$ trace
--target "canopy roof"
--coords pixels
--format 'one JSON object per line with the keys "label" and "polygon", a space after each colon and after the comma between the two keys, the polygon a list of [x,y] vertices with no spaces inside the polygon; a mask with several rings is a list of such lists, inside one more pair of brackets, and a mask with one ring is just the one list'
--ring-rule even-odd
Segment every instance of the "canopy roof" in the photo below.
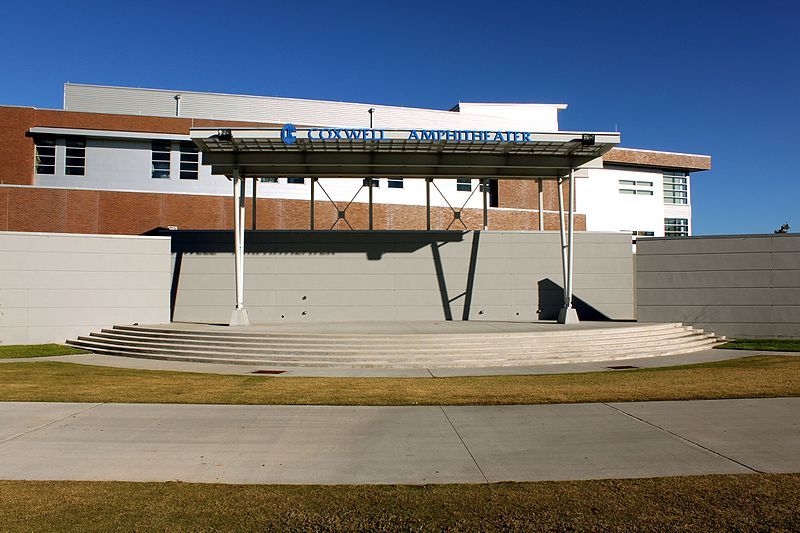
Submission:
{"label": "canopy roof", "polygon": [[[438,177],[456,178],[461,177],[551,178],[568,173],[569,169],[602,168],[602,156],[620,142],[620,133],[554,132],[456,132],[421,130],[362,130],[327,128],[291,128],[288,133],[286,128],[244,128],[240,129],[192,128],[189,135],[203,153],[203,164],[211,165],[213,174],[232,175],[236,167],[240,175],[251,176],[365,177],[396,176],[413,178]],[[441,134],[442,140],[424,139],[423,131],[426,135]]]}

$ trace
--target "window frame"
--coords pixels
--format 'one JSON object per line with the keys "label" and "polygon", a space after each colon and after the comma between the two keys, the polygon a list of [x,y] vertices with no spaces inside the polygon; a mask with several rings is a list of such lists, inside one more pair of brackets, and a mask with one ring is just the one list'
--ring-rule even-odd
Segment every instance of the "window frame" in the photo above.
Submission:
{"label": "window frame", "polygon": [[664,230],[665,236],[670,237],[674,236],[677,237],[689,236],[689,218],[684,218],[664,217]]}
{"label": "window frame", "polygon": [[[56,137],[48,136],[37,137],[34,140],[34,170],[36,175],[55,175],[56,171],[56,151],[57,141]],[[42,157],[52,161],[52,163],[42,164]],[[49,152],[52,151],[52,154],[43,154],[41,153],[43,149]],[[43,168],[47,168],[51,171],[42,171]]]}
{"label": "window frame", "polygon": [[473,188],[473,178],[456,178],[456,192],[472,192]]}
{"label": "window frame", "polygon": [[[173,145],[171,140],[153,139],[151,142],[151,179],[171,179],[171,161]],[[165,166],[165,168],[156,168],[157,165]],[[158,160],[156,154],[160,154]],[[158,173],[163,175],[155,175]],[[164,154],[167,157],[164,159]]]}
{"label": "window frame", "polygon": [[404,188],[404,178],[400,177],[391,177],[387,179],[387,188],[400,189]]}
{"label": "window frame", "polygon": [[69,176],[86,176],[86,151],[87,145],[86,138],[82,137],[65,137],[64,175]]}
{"label": "window frame", "polygon": [[200,160],[199,149],[190,141],[180,141],[179,148],[180,153],[179,172],[179,178],[187,180],[199,180],[199,174]]}

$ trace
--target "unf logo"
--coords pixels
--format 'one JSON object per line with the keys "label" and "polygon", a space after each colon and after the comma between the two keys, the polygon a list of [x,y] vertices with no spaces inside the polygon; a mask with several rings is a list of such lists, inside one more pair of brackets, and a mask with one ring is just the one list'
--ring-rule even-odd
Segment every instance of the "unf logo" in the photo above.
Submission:
{"label": "unf logo", "polygon": [[281,139],[283,143],[289,145],[293,144],[296,140],[295,131],[296,133],[297,129],[293,124],[288,123],[281,129]]}

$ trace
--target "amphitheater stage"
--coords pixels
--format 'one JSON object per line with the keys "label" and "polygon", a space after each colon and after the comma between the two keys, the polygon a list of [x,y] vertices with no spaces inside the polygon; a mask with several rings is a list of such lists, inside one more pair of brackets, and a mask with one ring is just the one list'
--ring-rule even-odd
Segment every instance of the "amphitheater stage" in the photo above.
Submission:
{"label": "amphitheater stage", "polygon": [[277,371],[296,368],[389,369],[506,368],[628,360],[691,353],[709,349],[722,341],[712,334],[676,323],[654,324],[606,321],[564,325],[549,321],[526,322],[476,321],[356,321],[338,322],[279,323],[236,327],[209,324],[179,323],[148,325],[120,325],[68,341],[70,345],[107,355],[196,363],[249,365]]}

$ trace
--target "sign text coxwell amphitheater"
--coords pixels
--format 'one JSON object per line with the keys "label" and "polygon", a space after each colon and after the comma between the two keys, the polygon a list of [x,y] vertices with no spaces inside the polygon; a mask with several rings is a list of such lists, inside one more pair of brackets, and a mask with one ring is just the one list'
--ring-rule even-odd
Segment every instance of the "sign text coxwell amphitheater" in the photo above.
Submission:
{"label": "sign text coxwell amphitheater", "polygon": [[[533,132],[508,131],[464,130],[440,130],[414,129],[408,131],[407,140],[427,141],[472,142],[489,142],[518,143],[531,142],[535,141]],[[281,130],[281,140],[288,145],[295,143],[298,138],[306,139],[312,142],[319,142],[345,140],[372,141],[379,141],[387,139],[386,130],[376,129],[336,128],[312,128],[305,130],[298,130],[293,124],[286,124]]]}

